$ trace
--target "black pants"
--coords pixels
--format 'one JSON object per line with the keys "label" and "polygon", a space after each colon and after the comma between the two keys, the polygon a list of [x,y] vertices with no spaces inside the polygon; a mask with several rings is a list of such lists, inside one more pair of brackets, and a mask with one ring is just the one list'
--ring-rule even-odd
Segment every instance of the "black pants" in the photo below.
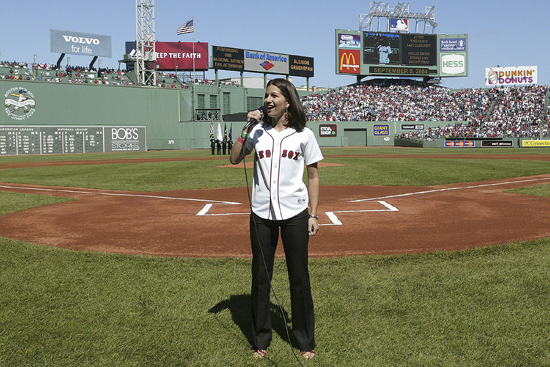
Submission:
{"label": "black pants", "polygon": [[251,291],[252,321],[254,349],[267,349],[272,339],[272,332],[270,308],[270,279],[272,279],[275,254],[280,232],[284,249],[289,279],[291,299],[292,330],[301,351],[313,350],[315,346],[314,331],[314,311],[308,267],[308,222],[309,216],[307,209],[291,219],[280,221],[265,220],[252,213],[250,220],[251,245],[253,257],[252,264],[252,286]]}

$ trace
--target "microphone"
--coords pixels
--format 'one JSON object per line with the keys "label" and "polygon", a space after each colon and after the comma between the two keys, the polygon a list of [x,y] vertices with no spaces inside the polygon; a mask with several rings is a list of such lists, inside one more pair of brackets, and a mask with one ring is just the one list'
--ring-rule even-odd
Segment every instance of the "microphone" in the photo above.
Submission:
{"label": "microphone", "polygon": [[[256,125],[259,121],[253,118],[251,118],[247,123],[243,129],[243,130],[247,130],[252,126]],[[260,106],[257,110],[261,112],[261,113],[265,115],[267,111],[265,106]]]}

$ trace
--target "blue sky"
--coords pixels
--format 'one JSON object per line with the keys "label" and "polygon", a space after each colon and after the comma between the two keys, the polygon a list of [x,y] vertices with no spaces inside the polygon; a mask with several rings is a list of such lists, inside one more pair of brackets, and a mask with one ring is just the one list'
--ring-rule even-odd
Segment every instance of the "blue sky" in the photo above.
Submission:
{"label": "blue sky", "polygon": [[[335,29],[359,30],[360,15],[369,13],[371,1],[282,0],[270,2],[242,0],[225,1],[203,0],[187,1],[155,0],[155,31],[157,41],[170,42],[206,42],[213,45],[314,57],[316,75],[310,79],[310,86],[337,87],[355,82],[355,78],[335,74]],[[549,49],[547,40],[550,27],[546,18],[550,12],[550,2],[529,0],[520,1],[428,0],[424,2],[409,1],[409,11],[423,14],[425,7],[435,6],[437,34],[467,33],[469,38],[469,77],[445,78],[443,85],[453,88],[485,86],[484,73],[486,67],[538,65],[538,84],[550,86]],[[91,3],[61,0],[53,2],[32,0],[24,2],[8,1],[2,5],[0,28],[0,60],[33,62],[36,53],[38,62],[56,64],[59,54],[50,52],[50,29],[107,35],[112,37],[112,58],[100,58],[103,66],[116,68],[125,51],[125,42],[135,40],[136,28],[135,24],[136,10],[135,0],[113,1],[97,0]],[[176,29],[180,24],[194,18],[195,33],[177,36]],[[88,65],[92,58],[68,54],[73,65]],[[238,72],[220,71],[219,77],[239,77]],[[295,77],[294,82],[297,86],[306,84],[306,79]],[[387,2],[392,9],[399,2]],[[206,77],[213,78],[213,71],[209,71]]]}

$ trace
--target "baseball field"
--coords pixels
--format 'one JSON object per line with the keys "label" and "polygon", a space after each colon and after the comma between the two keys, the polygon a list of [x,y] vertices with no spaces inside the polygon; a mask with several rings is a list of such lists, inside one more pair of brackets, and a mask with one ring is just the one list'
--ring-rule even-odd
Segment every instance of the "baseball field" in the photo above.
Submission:
{"label": "baseball field", "polygon": [[0,157],[0,366],[309,366],[550,366],[550,314],[547,306],[550,288],[550,148],[501,148],[493,149],[325,148],[321,167],[320,232],[310,240],[310,268],[316,313],[317,357],[307,362],[294,356],[281,313],[290,325],[291,315],[284,255],[279,247],[273,283],[281,308],[273,296],[274,340],[264,361],[251,358],[249,307],[250,267],[247,180],[252,180],[252,169],[229,165],[228,156],[211,156],[209,151],[163,151],[136,153]]}

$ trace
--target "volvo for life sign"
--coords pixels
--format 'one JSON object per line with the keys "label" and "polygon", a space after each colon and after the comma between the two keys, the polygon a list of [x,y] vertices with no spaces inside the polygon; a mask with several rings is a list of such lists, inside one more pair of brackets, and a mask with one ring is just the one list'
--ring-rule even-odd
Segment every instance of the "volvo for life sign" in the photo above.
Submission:
{"label": "volvo for life sign", "polygon": [[50,34],[51,52],[56,53],[72,54],[81,55],[92,56],[111,57],[111,36],[86,33],[50,29]]}

